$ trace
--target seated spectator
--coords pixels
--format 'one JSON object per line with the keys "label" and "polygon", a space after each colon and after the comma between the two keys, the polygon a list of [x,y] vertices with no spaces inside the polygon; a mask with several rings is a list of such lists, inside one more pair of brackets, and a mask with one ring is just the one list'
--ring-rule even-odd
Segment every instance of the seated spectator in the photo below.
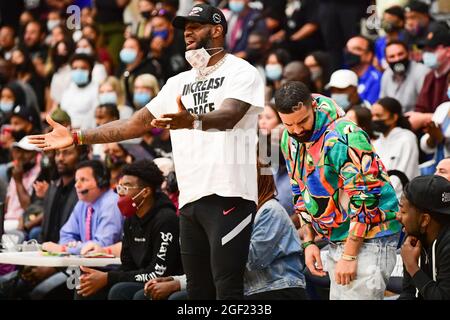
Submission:
{"label": "seated spectator", "polygon": [[346,118],[347,118],[355,123],[367,133],[372,141],[376,139],[377,137],[374,133],[372,125],[372,115],[371,110],[365,107],[359,106],[355,106],[348,110],[346,114]]}
{"label": "seated spectator", "polygon": [[441,176],[432,175],[416,177],[406,187],[401,202],[398,219],[403,225],[408,236],[401,248],[401,255],[404,266],[403,289],[400,295],[399,300],[413,299],[434,300],[450,300],[450,277],[448,271],[450,267],[450,182]]}
{"label": "seated spectator", "polygon": [[119,116],[119,111],[116,104],[112,103],[108,103],[106,104],[100,104],[96,109],[95,114],[95,118],[96,126],[100,126],[107,123],[117,120],[119,120],[120,114]]}
{"label": "seated spectator", "polygon": [[[259,167],[258,184],[258,210],[256,214],[252,232],[248,259],[244,276],[244,294],[247,300],[283,300],[287,299],[302,300],[306,299],[305,288],[305,278],[301,271],[303,268],[300,255],[301,251],[300,240],[296,230],[287,213],[275,198],[276,188],[272,175],[262,174],[263,167]],[[276,246],[269,244],[277,242]]]}
{"label": "seated spectator", "polygon": [[412,127],[416,130],[422,128],[427,125],[437,107],[444,102],[449,101],[447,94],[448,83],[447,78],[450,73],[450,29],[446,26],[440,26],[439,28],[430,33],[425,44],[425,51],[423,55],[424,64],[432,69],[426,76],[421,90],[417,99],[415,111],[408,114]]}
{"label": "seated spectator", "polygon": [[[380,134],[378,138],[372,142],[376,152],[381,159],[387,170],[397,170],[403,172],[410,181],[419,174],[419,168],[418,164],[419,158],[419,153],[416,135],[410,129],[410,125],[407,119],[403,116],[401,104],[395,99],[386,97],[379,100],[372,106],[373,129]],[[396,192],[399,199],[403,190],[401,183],[397,180],[391,180],[392,184]]]}
{"label": "seated spectator", "polygon": [[344,62],[345,66],[355,72],[358,77],[358,92],[361,98],[368,101],[372,104],[379,98],[381,78],[382,74],[372,64],[374,56],[374,45],[372,41],[364,36],[359,35],[349,39],[346,44],[346,48],[344,52]]}
{"label": "seated spectator", "polygon": [[228,29],[226,36],[226,45],[230,53],[232,53],[242,58],[246,58],[245,51],[247,47],[249,35],[253,32],[267,33],[265,22],[260,10],[252,9],[249,5],[250,0],[232,0],[228,2],[228,9],[222,10],[227,21]]}
{"label": "seated spectator", "polygon": [[256,68],[259,72],[262,78],[265,80],[265,62],[267,58],[267,52],[270,45],[267,38],[267,34],[256,32],[252,32],[248,37],[245,55],[245,59]]}
{"label": "seated spectator", "polygon": [[13,49],[14,49],[16,44],[15,42],[15,38],[16,34],[14,29],[12,26],[4,25],[0,28],[0,57],[5,58],[3,59],[10,60],[11,58]]}
{"label": "seated spectator", "polygon": [[85,54],[91,57],[94,61],[94,66],[92,72],[92,80],[98,84],[102,83],[107,77],[107,73],[104,65],[98,61],[97,52],[95,44],[93,41],[87,38],[83,37],[77,42],[76,47],[75,53],[81,54]]}
{"label": "seated spectator", "polygon": [[5,232],[10,233],[18,234],[23,241],[24,239],[22,215],[29,206],[31,202],[31,197],[33,190],[33,185],[37,178],[41,170],[40,161],[41,157],[40,153],[40,149],[29,143],[26,137],[17,142],[13,143],[11,153],[12,159],[14,163],[11,174],[11,178],[7,190],[4,228]]}
{"label": "seated spectator", "polygon": [[380,71],[387,69],[388,64],[385,53],[386,45],[391,42],[394,41],[404,40],[405,36],[404,25],[405,23],[404,10],[401,6],[395,5],[386,9],[383,13],[381,24],[382,29],[386,34],[378,37],[375,41],[375,47],[376,65]]}
{"label": "seated spectator", "polygon": [[102,144],[98,146],[103,147],[104,157],[104,161],[105,165],[111,173],[110,183],[110,187],[113,188],[117,185],[122,174],[122,169],[125,165],[133,162],[133,158],[127,151],[121,143],[110,143],[106,144]]}
{"label": "seated spectator", "polygon": [[157,60],[162,68],[161,73],[161,77],[158,77],[160,82],[164,83],[171,77],[189,69],[185,57],[185,44],[183,31],[175,28],[172,26],[173,15],[166,10],[161,9],[154,12],[151,22],[152,28],[150,47],[151,52],[150,53],[151,57]]}
{"label": "seated spectator", "polygon": [[[424,129],[425,134],[421,137],[420,142],[421,150],[427,154],[435,154],[435,158],[438,161],[445,157],[450,156],[450,101],[443,103],[438,107],[434,113],[430,122]],[[450,81],[450,73],[448,78]]]}
{"label": "seated spectator", "polygon": [[[82,28],[80,36],[76,39],[78,40],[84,37],[91,40],[95,45],[98,59],[100,63],[104,65],[108,75],[113,74],[114,67],[112,58],[106,47],[102,44],[100,35],[100,31],[96,25],[94,24],[92,14],[91,15],[92,10],[87,10],[90,8],[84,8],[81,13],[81,20]],[[74,37],[77,32],[75,30]]]}
{"label": "seated spectator", "polygon": [[120,197],[117,204],[122,214],[126,217],[122,244],[121,259],[122,264],[119,270],[115,271],[103,272],[88,268],[82,267],[83,273],[78,294],[84,297],[88,297],[102,290],[106,294],[110,287],[108,298],[112,300],[132,299],[136,292],[144,289],[145,282],[158,277],[182,274],[182,269],[179,242],[179,226],[174,207],[166,195],[158,191],[163,181],[162,173],[153,162],[144,160],[133,163],[124,168],[121,183],[117,186]]}
{"label": "seated spectator", "polygon": [[11,62],[15,65],[16,73],[17,80],[30,85],[36,95],[38,102],[39,109],[41,112],[45,112],[46,104],[45,98],[46,86],[45,79],[38,74],[34,65],[24,49],[20,48],[16,48],[12,53]]}
{"label": "seated spectator", "polygon": [[135,32],[134,30],[133,34],[140,39],[149,39],[151,34],[152,29],[151,24],[151,20],[152,14],[155,9],[156,1],[154,0],[138,0],[138,8],[140,15],[140,20],[137,22]]}
{"label": "seated spectator", "polygon": [[414,111],[419,94],[423,86],[425,77],[430,70],[430,69],[422,64],[409,59],[408,55],[409,55],[408,49],[405,43],[397,40],[395,40],[386,44],[386,62],[389,66],[384,72],[381,82],[381,88],[380,97],[391,97],[397,99],[398,101],[402,101],[403,111],[405,113],[410,111]]}
{"label": "seated spectator", "polygon": [[443,177],[450,181],[450,157],[446,157],[448,158],[445,158],[438,163],[435,174]]}
{"label": "seated spectator", "polygon": [[156,78],[150,74],[142,74],[135,78],[134,85],[133,104],[135,107],[135,109],[139,109],[143,107],[149,103],[151,99],[155,97],[159,92],[159,85]]}
{"label": "seated spectator", "polygon": [[331,72],[330,63],[331,63],[329,54],[323,51],[315,51],[305,57],[304,63],[310,71],[311,76],[311,80],[313,83],[317,93],[325,94],[325,85],[330,81]]}
{"label": "seated spectator", "polygon": [[25,25],[25,29],[23,37],[23,44],[28,52],[34,64],[36,59],[41,59],[45,62],[47,55],[48,51],[48,47],[44,44],[45,36],[45,31],[43,25],[38,21],[32,20]]}
{"label": "seated spectator", "polygon": [[113,76],[109,76],[100,84],[99,89],[99,104],[116,104],[120,114],[120,119],[126,119],[130,118],[134,111],[131,107],[125,104],[125,98],[123,90],[118,79]]}
{"label": "seated spectator", "polygon": [[138,39],[134,37],[130,37],[123,43],[123,47],[120,53],[120,59],[122,63],[119,69],[118,74],[125,90],[126,104],[128,105],[132,105],[134,92],[133,85],[136,77],[142,74],[152,74],[159,78],[160,74],[157,69],[152,60],[147,57],[148,53],[148,46]]}
{"label": "seated spectator", "polygon": [[[259,153],[259,157],[268,157],[268,159],[264,159],[263,163],[270,163],[277,192],[276,198],[284,208],[290,215],[294,212],[293,207],[289,175],[288,175],[285,161],[280,148],[279,143],[284,129],[281,125],[281,120],[277,112],[272,105],[266,105],[263,112],[259,115],[259,119],[258,123],[260,143]],[[265,151],[261,147],[263,144],[267,146]],[[276,152],[273,155],[272,152]]]}
{"label": "seated spectator", "polygon": [[300,81],[304,83],[312,92],[315,92],[314,84],[312,81],[310,71],[308,67],[304,63],[300,61],[292,61],[285,66],[283,72],[282,83],[285,83],[287,81]]}
{"label": "seated spectator", "polygon": [[64,91],[68,88],[71,83],[71,67],[69,63],[69,59],[75,51],[74,43],[70,40],[64,40],[57,43],[51,48],[50,52],[50,56],[52,64],[51,72],[50,73],[51,77],[50,90],[50,97],[52,100],[52,109],[57,108],[61,101]]}
{"label": "seated spectator", "polygon": [[265,64],[265,75],[267,84],[266,85],[266,101],[270,101],[275,91],[281,86],[281,82],[283,74],[283,69],[291,60],[289,53],[283,49],[276,49],[268,54]]}
{"label": "seated spectator", "polygon": [[72,254],[79,254],[83,246],[92,241],[102,246],[107,246],[120,241],[122,230],[122,219],[117,204],[118,196],[113,191],[109,189],[110,181],[109,183],[110,176],[108,171],[100,161],[94,160],[82,161],[78,166],[75,175],[75,187],[79,199],[68,220],[60,230],[59,244],[54,242],[45,242],[42,247],[44,250],[52,252],[68,252]]}
{"label": "seated spectator", "polygon": [[371,104],[367,100],[363,100],[360,94],[358,94],[358,78],[355,72],[348,70],[342,69],[335,72],[331,75],[330,82],[324,87],[331,92],[331,97],[337,104],[340,107],[345,111],[358,106],[362,107],[371,108]]}
{"label": "seated spectator", "polygon": [[68,113],[72,121],[72,127],[78,129],[85,129],[95,127],[95,110],[98,104],[98,83],[92,81],[92,71],[94,64],[93,58],[85,54],[74,54],[70,60],[71,69],[71,77],[72,81],[68,88],[63,93],[61,101],[61,109]]}

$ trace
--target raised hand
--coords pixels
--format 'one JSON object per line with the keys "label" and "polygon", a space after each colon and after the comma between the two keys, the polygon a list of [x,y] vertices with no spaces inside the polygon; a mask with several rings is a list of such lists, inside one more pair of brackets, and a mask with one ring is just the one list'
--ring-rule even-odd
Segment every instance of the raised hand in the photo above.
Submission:
{"label": "raised hand", "polygon": [[160,118],[152,120],[151,125],[158,128],[169,129],[175,130],[176,129],[189,129],[193,128],[194,118],[186,109],[183,104],[181,100],[181,96],[177,96],[178,113],[170,114],[163,114]]}
{"label": "raised hand", "polygon": [[33,144],[40,148],[44,151],[66,148],[73,144],[73,139],[70,130],[60,124],[55,122],[48,114],[46,118],[47,123],[54,129],[50,133],[37,135],[28,136],[28,141]]}

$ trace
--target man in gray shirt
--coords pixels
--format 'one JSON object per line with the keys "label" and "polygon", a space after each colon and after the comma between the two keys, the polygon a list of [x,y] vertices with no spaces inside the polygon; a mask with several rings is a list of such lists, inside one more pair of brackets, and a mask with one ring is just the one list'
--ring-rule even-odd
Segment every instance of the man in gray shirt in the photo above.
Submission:
{"label": "man in gray shirt", "polygon": [[408,49],[405,43],[398,40],[394,40],[387,44],[385,51],[386,53],[386,60],[389,64],[389,68],[383,74],[381,82],[381,87],[380,98],[388,96],[396,99],[402,103],[403,113],[410,111],[414,111],[416,101],[422,87],[424,80],[430,69],[424,65],[408,59]]}

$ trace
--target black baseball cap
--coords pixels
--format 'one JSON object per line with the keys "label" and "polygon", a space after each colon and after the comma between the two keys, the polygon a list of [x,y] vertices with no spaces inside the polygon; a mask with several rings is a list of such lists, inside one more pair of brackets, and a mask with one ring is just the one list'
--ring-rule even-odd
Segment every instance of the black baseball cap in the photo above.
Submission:
{"label": "black baseball cap", "polygon": [[420,210],[430,212],[430,213],[450,215],[450,182],[446,179],[440,176],[434,175],[429,175],[427,176],[419,176],[410,181],[406,186],[404,190],[404,195],[412,205]]}
{"label": "black baseball cap", "polygon": [[222,25],[223,29],[224,36],[227,32],[227,23],[224,15],[221,10],[213,6],[206,4],[198,4],[193,7],[187,16],[177,16],[173,19],[172,23],[175,28],[181,29],[185,29],[185,24],[189,21],[203,24]]}
{"label": "black baseball cap", "polygon": [[411,0],[405,7],[405,12],[409,12],[412,11],[421,13],[429,15],[429,6],[425,3],[421,1],[415,0]]}
{"label": "black baseball cap", "polygon": [[447,46],[445,47],[450,46],[450,29],[445,25],[441,23],[436,23],[436,24],[431,27],[430,26],[430,31],[427,36],[423,44],[424,44],[425,47],[435,48],[440,45]]}
{"label": "black baseball cap", "polygon": [[36,111],[30,108],[33,108],[21,105],[18,105],[13,108],[12,112],[11,117],[16,116],[21,118],[33,124],[37,121],[36,117],[38,116]]}

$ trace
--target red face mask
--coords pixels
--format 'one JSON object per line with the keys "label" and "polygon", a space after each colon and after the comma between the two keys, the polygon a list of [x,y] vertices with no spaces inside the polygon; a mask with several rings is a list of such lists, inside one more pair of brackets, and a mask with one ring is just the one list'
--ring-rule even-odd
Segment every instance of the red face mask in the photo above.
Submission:
{"label": "red face mask", "polygon": [[141,194],[144,189],[143,189],[134,197],[133,198],[127,195],[123,196],[120,196],[117,204],[122,215],[126,218],[133,217],[131,216],[135,215],[139,208],[142,204],[144,200],[144,198],[139,205],[136,204],[135,199]]}

